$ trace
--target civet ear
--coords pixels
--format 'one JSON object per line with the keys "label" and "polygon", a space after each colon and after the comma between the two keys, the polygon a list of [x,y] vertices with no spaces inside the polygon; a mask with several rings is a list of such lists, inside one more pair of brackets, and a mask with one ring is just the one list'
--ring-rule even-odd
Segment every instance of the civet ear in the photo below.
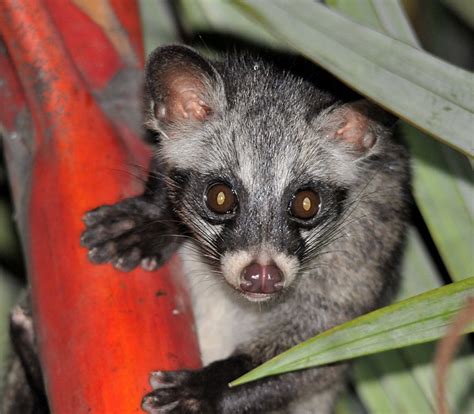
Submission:
{"label": "civet ear", "polygon": [[145,78],[146,95],[149,107],[147,123],[152,129],[160,130],[184,123],[195,123],[203,122],[222,110],[225,105],[225,94],[222,79],[210,61],[206,59],[189,47],[177,45],[159,47],[151,54],[147,63]]}
{"label": "civet ear", "polygon": [[363,154],[370,150],[375,144],[377,140],[377,132],[379,128],[385,128],[393,125],[396,119],[375,105],[366,100],[360,100],[355,102],[344,104],[331,109],[324,117],[320,126],[325,136],[329,139],[338,140],[342,143],[344,143],[356,153]]}

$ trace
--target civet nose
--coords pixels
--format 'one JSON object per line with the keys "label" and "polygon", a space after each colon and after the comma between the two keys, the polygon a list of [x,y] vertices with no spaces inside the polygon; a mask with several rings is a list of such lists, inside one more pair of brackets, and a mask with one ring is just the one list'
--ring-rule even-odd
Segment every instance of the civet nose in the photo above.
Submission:
{"label": "civet nose", "polygon": [[277,266],[273,265],[263,265],[256,263],[252,263],[243,270],[242,275],[242,281],[240,286],[243,291],[251,293],[257,293],[270,294],[275,293],[281,290],[283,286],[283,274]]}

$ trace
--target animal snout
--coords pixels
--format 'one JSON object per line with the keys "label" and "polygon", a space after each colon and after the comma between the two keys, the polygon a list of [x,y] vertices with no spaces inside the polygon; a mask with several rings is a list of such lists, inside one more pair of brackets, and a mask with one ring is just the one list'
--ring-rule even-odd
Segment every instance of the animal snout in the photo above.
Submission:
{"label": "animal snout", "polygon": [[263,294],[272,294],[280,291],[283,287],[283,279],[284,279],[282,271],[274,264],[264,265],[257,263],[252,263],[245,268],[242,273],[240,287],[245,292]]}

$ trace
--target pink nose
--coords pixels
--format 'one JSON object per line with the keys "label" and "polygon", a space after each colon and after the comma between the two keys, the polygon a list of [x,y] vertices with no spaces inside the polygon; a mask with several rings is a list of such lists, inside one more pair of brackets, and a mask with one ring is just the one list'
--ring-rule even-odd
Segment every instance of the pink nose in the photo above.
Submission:
{"label": "pink nose", "polygon": [[243,270],[242,275],[242,281],[240,286],[243,291],[251,293],[259,293],[270,294],[275,293],[281,290],[283,286],[283,275],[280,269],[274,265],[263,265],[256,263],[252,263]]}

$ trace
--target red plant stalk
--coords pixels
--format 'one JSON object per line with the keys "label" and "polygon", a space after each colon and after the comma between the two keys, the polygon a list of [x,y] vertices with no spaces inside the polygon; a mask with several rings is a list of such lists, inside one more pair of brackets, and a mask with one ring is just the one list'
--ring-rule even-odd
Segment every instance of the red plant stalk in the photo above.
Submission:
{"label": "red plant stalk", "polygon": [[[148,389],[148,372],[153,369],[193,368],[199,366],[199,354],[193,330],[189,302],[181,277],[174,271],[171,279],[169,265],[154,274],[138,270],[128,274],[115,271],[110,265],[95,266],[88,262],[85,249],[79,247],[79,238],[84,226],[80,218],[86,210],[141,192],[141,184],[129,173],[135,164],[145,165],[149,154],[138,138],[139,76],[143,58],[137,6],[135,2],[80,0],[1,0],[0,5],[0,32],[9,54],[0,52],[0,96],[5,99],[0,115],[11,182],[26,257],[41,358],[51,410],[55,414],[86,413],[140,412],[140,400]],[[134,94],[116,94],[117,88]]]}

